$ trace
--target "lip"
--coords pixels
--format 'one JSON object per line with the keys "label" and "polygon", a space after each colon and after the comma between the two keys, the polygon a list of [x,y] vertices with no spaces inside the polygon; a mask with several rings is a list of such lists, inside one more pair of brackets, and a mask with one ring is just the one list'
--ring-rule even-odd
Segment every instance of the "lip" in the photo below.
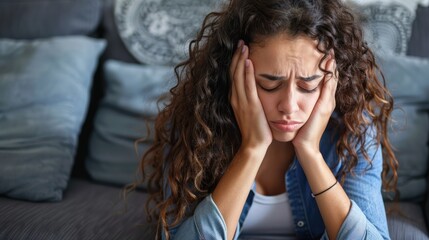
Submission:
{"label": "lip", "polygon": [[280,120],[278,121],[271,121],[271,125],[275,128],[280,131],[287,132],[291,132],[295,131],[301,127],[302,123],[303,122],[294,121],[290,121]]}

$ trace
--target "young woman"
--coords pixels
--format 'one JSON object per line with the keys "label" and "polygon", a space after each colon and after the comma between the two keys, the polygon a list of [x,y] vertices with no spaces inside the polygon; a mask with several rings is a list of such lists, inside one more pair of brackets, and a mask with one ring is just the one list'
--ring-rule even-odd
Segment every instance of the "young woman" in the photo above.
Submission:
{"label": "young woman", "polygon": [[157,118],[154,144],[142,159],[142,172],[147,167],[154,169],[150,178],[151,205],[148,209],[158,223],[161,239],[235,239],[242,236],[293,236],[304,239],[389,239],[381,190],[395,188],[397,163],[387,136],[388,120],[394,104],[391,96],[376,74],[378,70],[373,54],[364,41],[361,29],[350,10],[339,0],[233,0],[221,11],[207,16],[197,37],[191,44],[189,59],[176,67],[178,85],[172,89],[170,102]]}

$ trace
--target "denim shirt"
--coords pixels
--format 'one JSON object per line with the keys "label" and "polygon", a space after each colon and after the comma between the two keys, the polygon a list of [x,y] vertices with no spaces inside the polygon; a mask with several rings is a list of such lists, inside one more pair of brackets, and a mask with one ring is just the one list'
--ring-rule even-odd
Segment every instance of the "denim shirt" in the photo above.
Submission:
{"label": "denim shirt", "polygon": [[[354,175],[348,174],[342,186],[351,200],[351,207],[337,235],[337,239],[390,239],[388,232],[385,210],[381,192],[382,153],[381,148],[374,145],[374,131],[367,131],[365,147],[371,160],[371,165],[363,156],[358,154],[358,163],[354,171]],[[285,175],[285,182],[295,225],[296,237],[300,239],[328,239],[324,224],[315,200],[311,195],[311,190],[303,170],[296,158]],[[192,216],[185,219],[177,226],[170,230],[170,239],[199,239],[212,240],[227,239],[226,224],[210,193],[198,204]],[[321,138],[320,149],[323,157],[335,176],[339,176],[342,165],[338,161],[338,156],[336,152],[336,138],[331,130],[327,129]],[[242,225],[253,202],[255,183],[254,183],[243,208],[235,233],[234,239],[239,239]],[[165,239],[163,232],[161,237]],[[168,196],[168,186],[166,190]]]}

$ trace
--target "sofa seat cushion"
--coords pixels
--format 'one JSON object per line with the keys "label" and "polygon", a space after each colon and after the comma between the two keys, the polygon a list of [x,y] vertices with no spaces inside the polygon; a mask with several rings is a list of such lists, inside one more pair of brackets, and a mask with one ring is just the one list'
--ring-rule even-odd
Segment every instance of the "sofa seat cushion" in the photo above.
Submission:
{"label": "sofa seat cushion", "polygon": [[429,240],[428,231],[426,227],[425,218],[423,214],[423,209],[421,205],[416,203],[408,202],[400,202],[398,203],[386,203],[386,208],[388,224],[389,232],[392,240],[399,239],[410,239]]}
{"label": "sofa seat cushion", "polygon": [[0,197],[0,210],[1,214],[0,223],[0,239],[4,239],[25,240],[29,239],[36,240],[56,240],[60,239],[64,240],[107,239],[140,239],[154,239],[153,231],[156,229],[146,222],[146,217],[144,209],[144,205],[148,196],[145,192],[137,191],[129,194],[126,201],[121,199],[121,188],[94,183],[89,181],[72,178],[61,202],[51,203],[38,203],[15,200],[3,197]]}

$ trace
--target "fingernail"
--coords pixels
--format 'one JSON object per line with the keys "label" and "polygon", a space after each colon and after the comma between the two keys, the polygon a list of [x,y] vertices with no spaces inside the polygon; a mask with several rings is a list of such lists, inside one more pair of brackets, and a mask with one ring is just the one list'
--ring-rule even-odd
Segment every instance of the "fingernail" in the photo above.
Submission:
{"label": "fingernail", "polygon": [[241,40],[238,41],[237,48],[240,48],[242,46],[243,40],[239,39]]}
{"label": "fingernail", "polygon": [[243,44],[241,53],[244,53],[246,50],[246,46],[244,45]]}
{"label": "fingernail", "polygon": [[251,60],[247,59],[245,61],[245,66],[248,67],[249,67],[250,63],[250,61]]}

